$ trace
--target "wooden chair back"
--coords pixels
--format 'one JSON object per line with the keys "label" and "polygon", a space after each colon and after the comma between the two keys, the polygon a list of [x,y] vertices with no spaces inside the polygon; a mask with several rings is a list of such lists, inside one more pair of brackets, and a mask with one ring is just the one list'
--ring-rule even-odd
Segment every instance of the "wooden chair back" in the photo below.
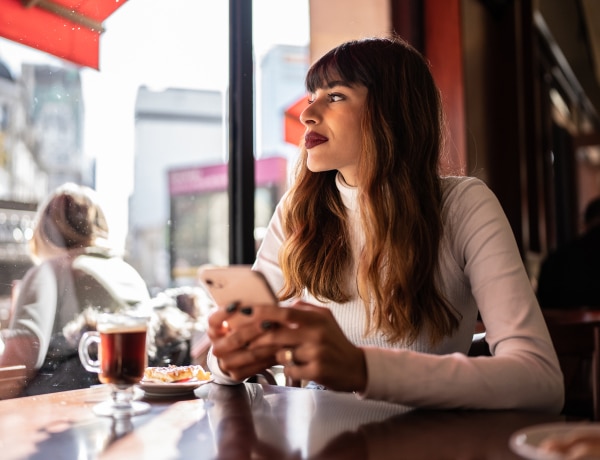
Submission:
{"label": "wooden chair back", "polygon": [[579,417],[596,421],[600,420],[600,312],[576,309],[577,310],[544,310],[544,314],[553,343],[556,350],[564,378],[565,390],[565,404],[562,412],[568,416]]}

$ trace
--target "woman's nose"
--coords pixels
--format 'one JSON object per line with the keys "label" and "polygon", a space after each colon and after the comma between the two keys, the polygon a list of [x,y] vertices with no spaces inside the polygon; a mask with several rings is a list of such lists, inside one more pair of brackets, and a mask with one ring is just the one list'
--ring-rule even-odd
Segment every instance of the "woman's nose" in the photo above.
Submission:
{"label": "woman's nose", "polygon": [[299,118],[301,123],[306,126],[308,125],[312,125],[318,122],[318,114],[314,102],[306,107],[301,113]]}

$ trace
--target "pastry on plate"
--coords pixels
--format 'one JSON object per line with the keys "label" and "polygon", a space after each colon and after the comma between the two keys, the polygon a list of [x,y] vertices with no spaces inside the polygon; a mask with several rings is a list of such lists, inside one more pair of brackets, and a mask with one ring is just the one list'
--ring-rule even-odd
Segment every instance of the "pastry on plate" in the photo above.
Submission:
{"label": "pastry on plate", "polygon": [[167,383],[185,382],[194,379],[200,381],[207,380],[211,377],[211,373],[204,370],[201,365],[195,365],[179,366],[172,365],[165,367],[146,367],[144,375],[144,380],[147,381]]}

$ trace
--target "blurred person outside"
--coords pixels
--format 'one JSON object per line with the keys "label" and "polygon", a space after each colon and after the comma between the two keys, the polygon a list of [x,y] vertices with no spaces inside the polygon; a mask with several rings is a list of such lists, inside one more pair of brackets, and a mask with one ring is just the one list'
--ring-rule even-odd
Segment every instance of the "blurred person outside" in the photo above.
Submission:
{"label": "blurred person outside", "polygon": [[579,308],[583,307],[600,308],[600,197],[593,199],[587,206],[584,215],[584,233],[572,241],[550,253],[542,263],[538,280],[537,293],[538,299],[542,308]]}
{"label": "blurred person outside", "polygon": [[20,282],[8,329],[0,331],[4,348],[0,361],[0,366],[26,365],[28,377],[21,395],[32,395],[87,387],[99,383],[97,374],[86,372],[80,362],[77,348],[80,335],[86,328],[77,323],[88,310],[117,310],[150,300],[148,288],[141,276],[112,249],[108,242],[109,231],[105,216],[94,190],[68,182],[56,189],[38,209],[33,235],[30,241],[30,255],[35,264]]}

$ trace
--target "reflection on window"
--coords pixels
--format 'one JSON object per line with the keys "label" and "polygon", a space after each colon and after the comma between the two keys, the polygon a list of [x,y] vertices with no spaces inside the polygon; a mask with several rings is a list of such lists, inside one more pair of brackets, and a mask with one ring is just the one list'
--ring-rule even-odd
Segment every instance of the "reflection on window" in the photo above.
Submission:
{"label": "reflection on window", "polygon": [[[145,0],[141,2],[126,2],[104,22],[105,30],[100,40],[100,71],[79,66],[0,37],[0,215],[20,215],[17,227],[4,218],[0,225],[0,297],[0,319],[6,318],[13,280],[20,279],[31,265],[27,250],[32,215],[38,203],[57,185],[70,181],[94,187],[101,195],[110,225],[113,242],[142,275],[153,292],[195,283],[195,271],[201,263],[228,264],[227,132],[228,22],[227,2]],[[255,134],[256,149],[255,236],[257,243],[287,185],[288,170],[297,152],[297,140],[285,139],[285,112],[304,96],[304,77],[308,64],[308,0],[254,0],[255,100],[256,107]]]}

